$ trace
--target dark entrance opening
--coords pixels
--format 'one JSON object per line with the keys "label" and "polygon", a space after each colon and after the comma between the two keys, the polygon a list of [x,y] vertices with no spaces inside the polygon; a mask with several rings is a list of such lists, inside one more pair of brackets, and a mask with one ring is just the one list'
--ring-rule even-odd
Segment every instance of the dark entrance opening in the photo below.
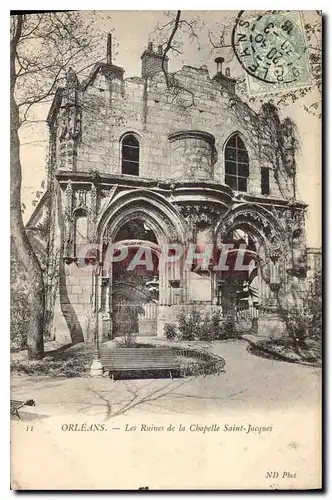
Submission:
{"label": "dark entrance opening", "polygon": [[[159,282],[158,259],[156,253],[149,250],[149,243],[158,244],[156,237],[152,229],[140,219],[132,219],[124,224],[117,233],[115,242],[124,242],[128,247],[128,258],[123,262],[116,263],[113,267],[112,286],[112,303],[113,337],[130,334],[142,336],[157,336],[157,321],[159,294]],[[130,264],[143,246],[149,254],[142,257],[147,263],[152,256],[152,268],[148,265],[138,265],[131,269]]]}

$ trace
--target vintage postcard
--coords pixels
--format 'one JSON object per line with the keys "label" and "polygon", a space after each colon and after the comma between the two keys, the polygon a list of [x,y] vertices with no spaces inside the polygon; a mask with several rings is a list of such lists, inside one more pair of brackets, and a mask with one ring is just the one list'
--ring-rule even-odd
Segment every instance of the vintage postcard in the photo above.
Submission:
{"label": "vintage postcard", "polygon": [[65,11],[11,13],[11,355],[11,489],[16,490],[314,490],[322,489],[322,392],[321,145],[322,12],[318,11]]}

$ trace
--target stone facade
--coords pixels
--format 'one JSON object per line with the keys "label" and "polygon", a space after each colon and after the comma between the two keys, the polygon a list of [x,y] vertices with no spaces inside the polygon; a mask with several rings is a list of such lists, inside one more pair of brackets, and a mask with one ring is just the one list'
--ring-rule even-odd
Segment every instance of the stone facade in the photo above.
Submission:
{"label": "stone facade", "polygon": [[[124,69],[109,63],[98,63],[85,81],[80,82],[72,70],[68,71],[66,86],[58,89],[48,117],[50,132],[50,156],[48,178],[49,209],[51,221],[48,237],[48,306],[51,312],[50,331],[53,337],[63,341],[81,337],[92,340],[96,308],[99,312],[99,332],[102,339],[111,338],[113,329],[115,276],[95,276],[92,265],[80,268],[79,245],[115,241],[119,232],[130,221],[136,220],[156,237],[150,241],[156,256],[164,243],[208,243],[217,247],[237,231],[242,231],[255,242],[260,281],[260,305],[265,314],[275,314],[276,292],[286,294],[294,276],[301,281],[306,275],[306,259],[304,223],[305,205],[295,199],[295,139],[288,120],[281,121],[275,108],[268,103],[257,113],[235,95],[235,81],[220,69],[212,79],[206,66],[198,68],[187,66],[165,79],[167,60],[163,62],[162,53],[150,45],[142,54],[142,77],[124,78]],[[179,310],[197,305],[207,311],[219,303],[218,278],[210,272],[200,273],[185,271],[180,267],[159,276],[158,335],[163,336],[163,325],[176,317]],[[246,189],[238,191],[226,184],[227,168],[232,169],[236,161],[227,165],[227,156],[237,147],[236,154],[245,157],[235,168],[249,168],[245,181]],[[139,169],[139,176],[121,173],[127,150],[129,161]],[[262,168],[268,169],[268,194],[262,194]],[[241,147],[232,146],[226,151],[230,138],[237,136]],[[122,142],[128,133],[134,138],[126,151]],[[35,215],[31,231],[39,218]]]}

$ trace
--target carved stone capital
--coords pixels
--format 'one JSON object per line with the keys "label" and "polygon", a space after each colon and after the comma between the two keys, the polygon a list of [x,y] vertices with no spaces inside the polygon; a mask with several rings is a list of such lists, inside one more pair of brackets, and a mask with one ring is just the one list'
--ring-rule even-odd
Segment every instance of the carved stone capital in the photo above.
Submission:
{"label": "carved stone capital", "polygon": [[212,203],[203,203],[201,204],[186,204],[184,205],[178,204],[178,209],[181,215],[185,220],[189,228],[190,227],[201,228],[210,227],[214,227],[216,221],[220,218],[221,214],[220,208]]}

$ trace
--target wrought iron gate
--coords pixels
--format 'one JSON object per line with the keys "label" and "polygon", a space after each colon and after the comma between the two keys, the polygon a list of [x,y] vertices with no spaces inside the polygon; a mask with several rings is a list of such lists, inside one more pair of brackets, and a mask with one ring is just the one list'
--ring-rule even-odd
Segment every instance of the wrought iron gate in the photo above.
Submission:
{"label": "wrought iron gate", "polygon": [[122,336],[128,334],[132,334],[142,336],[157,336],[157,330],[158,308],[158,303],[150,302],[142,303],[122,302],[113,303],[113,336]]}

